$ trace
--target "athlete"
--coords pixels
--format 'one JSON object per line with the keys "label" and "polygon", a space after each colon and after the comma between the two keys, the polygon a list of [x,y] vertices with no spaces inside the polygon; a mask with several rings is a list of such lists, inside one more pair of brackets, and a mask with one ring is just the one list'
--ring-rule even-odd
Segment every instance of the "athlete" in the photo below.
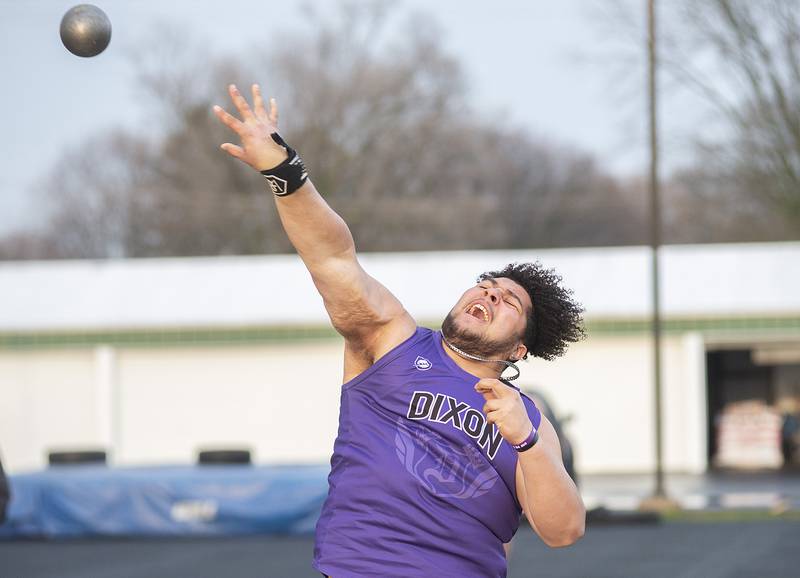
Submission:
{"label": "athlete", "polygon": [[[584,534],[585,509],[575,485],[564,469],[556,432],[532,401],[508,382],[520,373],[501,379],[502,373],[529,355],[550,359],[562,354],[568,344],[582,338],[581,310],[553,272],[536,263],[512,264],[501,270],[482,274],[474,287],[468,288],[445,318],[440,332],[418,326],[396,297],[360,267],[350,229],[317,192],[300,157],[277,133],[278,110],[274,98],[265,103],[258,85],[252,87],[253,108],[233,84],[228,89],[239,118],[215,105],[214,114],[240,138],[240,144],[224,143],[220,148],[263,174],[272,193],[285,231],[310,273],[333,324],[345,341],[339,429],[331,462],[329,493],[317,525],[314,567],[332,578],[378,577],[506,577],[505,544],[513,538],[523,511],[535,532],[551,547],[569,546]],[[436,280],[419,279],[420,292]]]}

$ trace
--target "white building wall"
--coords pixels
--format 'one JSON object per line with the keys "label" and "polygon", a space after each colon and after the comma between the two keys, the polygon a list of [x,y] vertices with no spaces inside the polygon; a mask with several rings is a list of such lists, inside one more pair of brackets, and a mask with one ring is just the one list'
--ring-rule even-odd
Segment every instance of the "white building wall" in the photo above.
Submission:
{"label": "white building wall", "polygon": [[326,462],[330,457],[337,427],[342,366],[342,345],[337,339],[320,343],[298,342],[281,345],[230,346],[183,348],[178,347],[113,349],[113,366],[109,368],[109,348],[56,350],[16,351],[0,353],[0,450],[5,468],[11,473],[46,467],[46,451],[70,448],[105,448],[109,453],[109,462],[118,465],[193,462],[200,447],[243,446],[252,449],[254,460],[261,462]]}
{"label": "white building wall", "polygon": [[[523,365],[523,373],[517,385],[534,387],[542,391],[553,404],[557,415],[572,415],[566,430],[575,447],[577,469],[583,473],[647,472],[655,467],[655,433],[652,342],[647,334],[626,336],[594,336],[584,342],[571,346],[566,356],[552,362],[532,360]],[[706,449],[706,407],[705,346],[699,333],[662,337],[662,376],[663,450],[666,469],[677,472],[702,472],[707,468]]]}
{"label": "white building wall", "polygon": [[119,351],[120,403],[122,408],[120,445],[116,453],[119,463],[191,462],[200,447],[243,446],[251,449],[255,462],[321,462],[329,459],[336,433],[342,368],[342,345],[335,341],[322,343],[293,343],[282,345],[234,346],[190,348],[130,349]]}
{"label": "white building wall", "polygon": [[75,446],[97,446],[102,441],[97,421],[97,398],[95,388],[95,367],[94,352],[90,349],[69,349],[71,350],[0,351],[0,448],[4,466],[10,471],[39,468],[46,463],[46,451]]}
{"label": "white building wall", "polygon": [[565,357],[549,362],[536,359],[523,364],[523,374],[517,385],[537,387],[553,402],[556,414],[572,414],[573,418],[566,430],[575,447],[576,466],[579,472],[641,471],[650,468],[652,463],[652,396],[650,359],[646,341],[639,337],[591,337],[586,341],[572,346]]}
{"label": "white building wall", "polygon": [[[663,448],[664,466],[667,470],[696,473],[704,471],[707,467],[707,410],[706,393],[705,344],[700,333],[687,333],[679,336],[672,336],[663,340],[662,359],[662,376]],[[653,388],[652,377],[648,382],[648,387]]]}
{"label": "white building wall", "polygon": [[[38,349],[0,349],[0,452],[9,471],[43,467],[46,449],[83,445],[108,447],[113,463],[192,462],[199,446],[247,444],[258,461],[327,461],[336,430],[341,369],[341,342],[329,341],[279,344],[178,347]],[[0,264],[0,334],[21,335],[62,331],[79,335],[91,331],[144,329],[159,330],[325,325],[327,317],[306,271],[296,256]],[[537,360],[524,364],[520,385],[538,385],[562,413],[575,414],[568,431],[575,443],[578,469],[585,472],[646,471],[654,466],[652,348],[646,333],[623,336],[599,334],[573,347],[565,358],[550,363]],[[538,251],[509,251],[363,255],[364,267],[393,290],[418,319],[440,319],[478,272],[512,261],[536,259],[556,268],[586,307],[588,320],[646,319],[649,312],[649,249],[642,247]],[[665,317],[796,317],[800,311],[800,243],[669,247],[664,249],[663,301]],[[702,471],[706,466],[705,348],[700,334],[666,335],[663,349],[665,466],[675,471]],[[274,279],[280,279],[280,304],[272,300]],[[755,332],[734,333],[733,338],[753,340]],[[742,276],[742,263],[747,263],[749,274]]]}
{"label": "white building wall", "polygon": [[[241,445],[252,450],[254,461],[303,463],[328,461],[337,429],[342,368],[342,342],[338,339],[277,344],[191,347],[74,349],[57,351],[11,352],[0,354],[0,451],[9,472],[44,467],[48,450],[75,446],[104,447],[109,451],[109,462],[119,465],[159,463],[192,463],[199,449]],[[520,387],[536,387],[549,398],[557,414],[573,416],[566,429],[574,445],[578,470],[585,473],[644,472],[654,468],[654,427],[651,344],[647,336],[596,336],[571,347],[567,356],[552,362],[535,359],[521,364]],[[664,452],[667,470],[698,472],[706,469],[705,347],[699,334],[665,337],[663,350]]]}

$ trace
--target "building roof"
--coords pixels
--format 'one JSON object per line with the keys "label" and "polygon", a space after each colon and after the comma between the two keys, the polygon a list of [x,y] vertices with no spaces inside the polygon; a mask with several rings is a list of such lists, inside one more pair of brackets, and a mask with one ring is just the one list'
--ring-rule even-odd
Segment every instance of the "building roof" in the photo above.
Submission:
{"label": "building roof", "polygon": [[[0,262],[0,332],[209,327],[311,325],[328,323],[326,313],[307,271],[297,255],[248,257],[176,258],[89,261]],[[587,319],[647,317],[650,313],[650,249],[644,247],[541,250],[475,251],[364,254],[359,257],[365,269],[394,293],[417,320],[441,320],[479,273],[504,266],[509,262],[538,260],[547,267],[556,269],[586,308]],[[800,312],[800,243],[667,246],[661,250],[662,309],[665,317],[697,316],[796,315]]]}

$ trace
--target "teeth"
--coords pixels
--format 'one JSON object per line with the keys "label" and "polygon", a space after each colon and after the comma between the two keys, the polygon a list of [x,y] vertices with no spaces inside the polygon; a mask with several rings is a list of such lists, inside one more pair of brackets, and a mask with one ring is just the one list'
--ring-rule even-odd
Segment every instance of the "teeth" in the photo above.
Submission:
{"label": "teeth", "polygon": [[475,304],[470,308],[469,312],[471,315],[475,308],[476,309],[480,310],[483,314],[484,319],[487,323],[489,321],[489,317],[488,312],[486,308],[480,304]]}

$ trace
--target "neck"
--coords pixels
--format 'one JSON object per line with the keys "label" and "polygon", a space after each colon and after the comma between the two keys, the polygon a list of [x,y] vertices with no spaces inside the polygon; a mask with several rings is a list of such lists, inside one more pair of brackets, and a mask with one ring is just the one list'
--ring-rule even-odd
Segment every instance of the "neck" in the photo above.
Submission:
{"label": "neck", "polygon": [[485,362],[468,359],[463,357],[451,349],[442,338],[441,346],[444,351],[460,368],[473,375],[480,378],[489,378],[498,379],[506,367],[505,365],[497,363]]}

